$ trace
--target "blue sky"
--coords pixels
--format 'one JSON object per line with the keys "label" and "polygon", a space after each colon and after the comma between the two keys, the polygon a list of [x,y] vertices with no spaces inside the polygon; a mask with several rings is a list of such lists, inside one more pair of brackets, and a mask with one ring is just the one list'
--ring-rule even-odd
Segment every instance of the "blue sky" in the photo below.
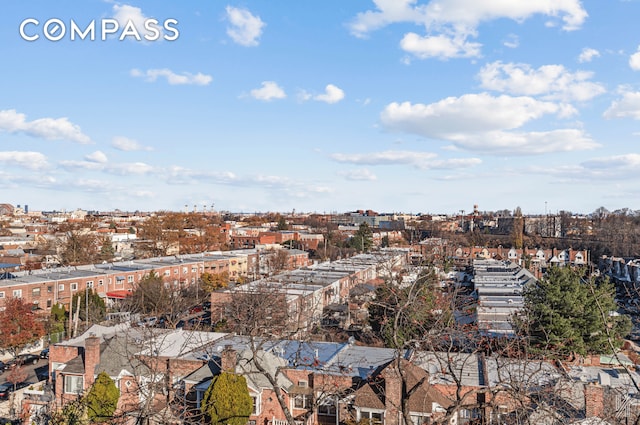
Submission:
{"label": "blue sky", "polygon": [[[589,213],[599,207],[639,209],[640,181],[640,59],[639,0],[598,0],[454,0],[204,1],[28,1],[3,3],[0,26],[0,202],[27,205],[33,210],[69,209],[128,210],[206,210],[327,212],[372,209],[380,212],[451,213],[477,205],[482,211],[521,207],[524,213],[564,210]],[[72,23],[82,32],[95,22],[95,32],[71,41]],[[119,27],[103,41],[102,25],[112,28]]]}

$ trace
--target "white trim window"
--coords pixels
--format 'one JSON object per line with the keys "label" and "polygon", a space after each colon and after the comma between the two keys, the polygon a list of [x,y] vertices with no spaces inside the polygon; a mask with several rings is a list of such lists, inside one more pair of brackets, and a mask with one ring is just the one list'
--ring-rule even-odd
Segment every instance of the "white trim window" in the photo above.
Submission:
{"label": "white trim window", "polygon": [[298,409],[307,409],[312,407],[313,403],[313,395],[308,395],[298,394],[293,396],[293,408]]}
{"label": "white trim window", "polygon": [[384,410],[375,409],[367,410],[361,409],[357,411],[358,421],[364,420],[364,423],[367,423],[371,425],[384,425]]}
{"label": "white trim window", "polygon": [[83,376],[73,375],[64,375],[64,392],[68,394],[80,394],[83,392],[84,378]]}

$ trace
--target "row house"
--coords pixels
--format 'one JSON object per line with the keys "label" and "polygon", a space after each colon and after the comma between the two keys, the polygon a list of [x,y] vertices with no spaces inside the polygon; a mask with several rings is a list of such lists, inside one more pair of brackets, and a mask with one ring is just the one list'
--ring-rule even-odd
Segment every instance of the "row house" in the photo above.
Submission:
{"label": "row house", "polygon": [[[635,371],[608,365],[579,366],[535,360],[514,359],[473,353],[406,350],[361,346],[351,342],[341,343],[270,339],[264,340],[228,334],[174,330],[94,327],[77,339],[50,347],[50,367],[58,408],[86,393],[100,371],[108,373],[122,392],[118,412],[132,415],[144,405],[169,415],[150,419],[151,424],[198,418],[202,401],[213,378],[224,371],[245,376],[254,407],[248,423],[274,425],[284,424],[287,419],[275,393],[277,387],[287,408],[299,423],[326,425],[349,421],[385,425],[403,425],[402,405],[415,425],[428,424],[446,417],[449,424],[484,423],[540,423],[541,405],[554,408],[555,421],[562,423],[576,423],[580,419],[610,416],[633,418],[638,414],[637,391],[629,382],[640,379]],[[172,412],[167,407],[172,405],[181,407]]]}
{"label": "row house", "polygon": [[0,307],[1,309],[5,298],[14,297],[21,298],[33,306],[33,310],[48,314],[53,304],[61,304],[69,311],[73,295],[91,289],[108,302],[124,298],[135,289],[137,284],[153,270],[164,280],[166,285],[170,285],[177,290],[184,287],[195,285],[204,271],[217,272],[227,271],[233,279],[238,279],[247,275],[249,264],[255,257],[244,254],[226,254],[206,253],[208,254],[162,257],[84,266],[66,267],[7,273],[0,281]]}
{"label": "row house", "polygon": [[475,259],[473,263],[473,279],[474,289],[477,295],[476,321],[481,332],[490,335],[513,335],[514,331],[512,323],[514,315],[524,308],[523,290],[526,286],[536,282],[536,278],[527,270],[509,261],[500,261],[493,259]]}
{"label": "row house", "polygon": [[599,265],[599,269],[604,273],[617,281],[628,282],[635,282],[640,283],[640,259],[604,256],[600,258]]}

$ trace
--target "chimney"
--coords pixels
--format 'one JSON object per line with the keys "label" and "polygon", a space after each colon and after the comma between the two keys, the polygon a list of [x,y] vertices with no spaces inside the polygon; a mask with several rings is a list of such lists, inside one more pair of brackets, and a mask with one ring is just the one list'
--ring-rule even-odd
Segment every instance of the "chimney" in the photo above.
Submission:
{"label": "chimney", "polygon": [[237,364],[237,353],[231,345],[226,345],[223,350],[221,354],[221,370],[224,372],[234,372]]}
{"label": "chimney", "polygon": [[585,400],[585,414],[586,418],[590,418],[595,417],[602,418],[604,411],[604,387],[596,383],[587,383],[584,388]]}
{"label": "chimney", "polygon": [[[384,423],[387,425],[400,425],[400,410],[402,395],[402,390],[403,384],[400,372],[397,368],[397,360],[393,360],[384,370],[382,376],[384,377],[385,397],[385,419]],[[400,367],[403,367],[403,362],[400,360]]]}
{"label": "chimney", "polygon": [[85,341],[84,363],[85,371],[85,388],[89,388],[93,383],[95,378],[96,368],[100,362],[100,339],[95,334],[91,334]]}

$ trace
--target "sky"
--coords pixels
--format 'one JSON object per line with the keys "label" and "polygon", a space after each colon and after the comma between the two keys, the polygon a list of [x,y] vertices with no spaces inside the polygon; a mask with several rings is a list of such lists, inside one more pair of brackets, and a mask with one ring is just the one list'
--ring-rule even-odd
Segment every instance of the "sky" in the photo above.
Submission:
{"label": "sky", "polygon": [[201,1],[28,0],[2,3],[0,30],[0,203],[29,206],[29,210],[141,210],[327,213],[369,209],[382,213],[452,213],[477,207],[482,211],[521,208],[526,215],[564,210],[587,214],[599,207],[640,209],[640,28],[640,0],[357,0]]}

